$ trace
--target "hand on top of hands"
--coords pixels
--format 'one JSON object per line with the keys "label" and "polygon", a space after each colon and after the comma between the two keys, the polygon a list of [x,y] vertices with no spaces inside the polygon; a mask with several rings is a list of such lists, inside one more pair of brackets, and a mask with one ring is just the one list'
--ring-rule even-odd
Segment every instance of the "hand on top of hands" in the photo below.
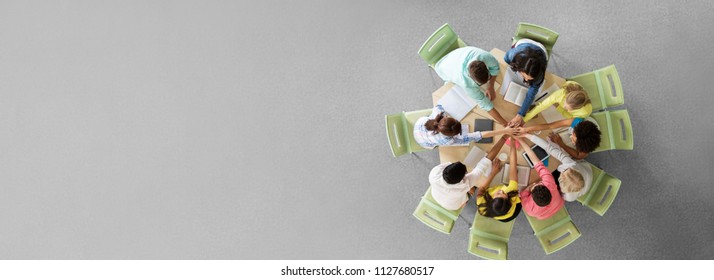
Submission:
{"label": "hand on top of hands", "polygon": [[552,132],[548,135],[548,139],[554,142],[559,144],[563,143],[563,141],[561,137],[557,134]]}
{"label": "hand on top of hands", "polygon": [[522,116],[521,116],[517,114],[508,124],[509,127],[520,127],[524,124]]}

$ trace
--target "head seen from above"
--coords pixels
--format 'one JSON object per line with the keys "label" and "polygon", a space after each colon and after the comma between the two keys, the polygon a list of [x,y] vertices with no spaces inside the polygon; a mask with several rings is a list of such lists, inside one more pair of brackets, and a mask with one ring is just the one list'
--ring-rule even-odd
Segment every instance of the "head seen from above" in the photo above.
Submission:
{"label": "head seen from above", "polygon": [[485,63],[479,60],[475,60],[470,63],[468,67],[468,71],[470,78],[476,82],[479,86],[485,84],[490,78],[490,74]]}
{"label": "head seen from above", "polygon": [[582,121],[574,127],[573,132],[571,136],[571,140],[575,145],[577,151],[582,152],[589,153],[593,151],[599,147],[601,140],[601,133],[597,126],[590,121]]}
{"label": "head seen from above", "polygon": [[455,184],[460,182],[464,177],[467,171],[466,167],[463,163],[459,162],[455,162],[445,167],[442,174],[444,181],[449,184]]}
{"label": "head seen from above", "polygon": [[526,49],[516,54],[510,64],[512,70],[519,73],[523,77],[526,82],[539,81],[543,79],[548,61],[545,60],[545,55],[542,50]]}
{"label": "head seen from above", "polygon": [[550,191],[540,182],[536,182],[531,186],[531,190],[530,190],[532,198],[536,205],[543,207],[549,205],[552,197]]}
{"label": "head seen from above", "polygon": [[570,111],[582,108],[584,106],[590,103],[590,100],[587,93],[582,86],[577,83],[568,81],[564,84],[563,88],[566,92],[565,103],[563,106],[566,110]]}
{"label": "head seen from above", "polygon": [[584,179],[582,175],[577,171],[571,168],[570,168],[562,172],[558,180],[560,184],[562,192],[567,193],[573,193],[578,192],[583,189],[584,185]]}
{"label": "head seen from above", "polygon": [[434,120],[428,120],[425,124],[426,129],[435,133],[440,133],[446,136],[451,137],[457,135],[461,133],[461,123],[455,119],[450,117],[445,117],[443,113],[438,115]]}

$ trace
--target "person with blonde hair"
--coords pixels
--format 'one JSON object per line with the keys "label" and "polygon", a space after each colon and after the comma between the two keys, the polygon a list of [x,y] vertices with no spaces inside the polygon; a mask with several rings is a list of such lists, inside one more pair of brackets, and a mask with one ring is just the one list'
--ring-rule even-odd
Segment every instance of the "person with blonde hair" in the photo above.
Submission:
{"label": "person with blonde hair", "polygon": [[587,118],[592,112],[592,105],[587,93],[581,85],[573,81],[566,81],[560,89],[554,92],[547,98],[541,102],[527,113],[523,120],[527,122],[546,109],[551,105],[555,106],[559,113],[567,119],[576,118]]}
{"label": "person with blonde hair", "polygon": [[581,160],[575,161],[568,153],[564,151],[556,144],[531,134],[524,134],[525,137],[535,144],[541,147],[549,154],[562,163],[552,173],[560,192],[564,200],[569,202],[577,200],[577,198],[587,193],[592,183],[592,167],[586,162]]}

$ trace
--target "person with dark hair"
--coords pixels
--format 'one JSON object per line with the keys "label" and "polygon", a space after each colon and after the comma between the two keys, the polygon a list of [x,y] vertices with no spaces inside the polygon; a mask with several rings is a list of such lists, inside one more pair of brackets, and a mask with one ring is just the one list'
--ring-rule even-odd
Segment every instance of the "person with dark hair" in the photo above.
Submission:
{"label": "person with dark hair", "polygon": [[495,92],[494,85],[496,78],[500,71],[500,67],[496,58],[488,52],[479,48],[468,46],[453,50],[440,59],[433,67],[436,72],[443,81],[453,83],[465,89],[467,95],[474,100],[475,100],[479,107],[488,112],[495,121],[505,126],[507,122],[494,107],[492,101],[495,97]]}
{"label": "person with dark hair", "polygon": [[[487,178],[478,187],[476,196],[477,198],[476,202],[479,214],[487,217],[491,217],[502,222],[507,222],[515,219],[521,210],[521,201],[518,192],[518,182],[513,179],[509,180],[509,184],[489,187],[494,177],[498,174],[502,167],[501,162],[497,160],[493,162],[493,167]],[[517,178],[517,166],[516,162],[517,158],[516,153],[515,140],[510,141],[510,159],[509,178]],[[500,140],[505,142],[506,135]]]}
{"label": "person with dark hair", "polygon": [[568,130],[569,138],[575,148],[568,146],[558,134],[551,133],[548,138],[569,154],[574,160],[582,160],[591,152],[595,150],[600,145],[601,139],[601,132],[597,124],[594,119],[590,118],[586,120],[582,118],[576,118],[572,119],[567,119],[546,124],[515,128],[514,135],[522,135],[543,130],[552,130],[557,128],[569,126]]}
{"label": "person with dark hair", "polygon": [[433,168],[430,173],[429,177],[429,181],[431,185],[431,193],[433,198],[444,208],[448,210],[456,210],[461,208],[468,201],[468,197],[467,193],[473,195],[476,182],[482,174],[485,174],[487,170],[492,168],[495,163],[499,163],[498,159],[493,160],[505,142],[505,136],[494,145],[493,149],[483,158],[478,162],[476,166],[471,172],[467,174],[467,167],[460,162],[453,163],[449,162],[443,163]]}
{"label": "person with dark hair", "polygon": [[477,131],[469,133],[462,133],[462,126],[460,122],[453,118],[446,116],[443,108],[440,104],[434,107],[430,116],[419,118],[415,123],[413,133],[415,141],[421,146],[425,148],[432,149],[438,146],[444,146],[464,144],[474,141],[478,141],[482,139],[502,134],[511,134],[516,129],[507,127],[503,129],[491,131]]}
{"label": "person with dark hair", "polygon": [[[540,160],[535,164],[535,168],[538,173],[541,180],[537,181],[521,190],[519,194],[523,205],[523,209],[528,215],[540,220],[548,218],[557,213],[564,204],[564,201],[558,189],[554,178],[550,171],[545,167]],[[524,142],[520,137],[515,137],[531,159],[536,159],[538,158],[529,145]]]}
{"label": "person with dark hair", "polygon": [[509,126],[522,126],[524,123],[523,118],[527,113],[536,95],[544,81],[545,73],[547,66],[547,52],[545,48],[541,43],[528,39],[521,39],[516,42],[509,51],[507,51],[504,57],[504,62],[511,67],[507,70],[515,83],[517,77],[523,80],[523,85],[529,88],[525,98],[517,115],[509,122]]}

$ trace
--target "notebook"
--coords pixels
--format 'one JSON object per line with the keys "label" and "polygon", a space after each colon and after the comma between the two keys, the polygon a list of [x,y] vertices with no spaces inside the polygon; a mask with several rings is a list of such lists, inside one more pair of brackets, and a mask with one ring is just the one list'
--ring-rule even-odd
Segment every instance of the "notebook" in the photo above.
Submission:
{"label": "notebook", "polygon": [[453,85],[453,87],[439,100],[438,104],[442,105],[444,109],[450,116],[459,121],[460,121],[477,105],[476,102],[466,95],[466,93],[464,89],[457,85]]}
{"label": "notebook", "polygon": [[[530,174],[531,169],[527,167],[523,166],[517,166],[518,179],[517,177],[517,179],[519,188],[520,187],[524,187],[528,185]],[[510,179],[509,177],[510,173],[510,166],[507,162],[502,169],[501,182],[502,183],[507,185]]]}
{"label": "notebook", "polygon": [[[494,121],[489,119],[476,119],[474,125],[474,131],[492,131],[493,129]],[[487,138],[483,138],[480,140],[475,143],[493,143],[493,137],[489,137]]]}
{"label": "notebook", "polygon": [[468,167],[473,169],[480,160],[486,156],[486,152],[481,149],[478,147],[474,146],[467,155],[463,161],[463,164]]}

